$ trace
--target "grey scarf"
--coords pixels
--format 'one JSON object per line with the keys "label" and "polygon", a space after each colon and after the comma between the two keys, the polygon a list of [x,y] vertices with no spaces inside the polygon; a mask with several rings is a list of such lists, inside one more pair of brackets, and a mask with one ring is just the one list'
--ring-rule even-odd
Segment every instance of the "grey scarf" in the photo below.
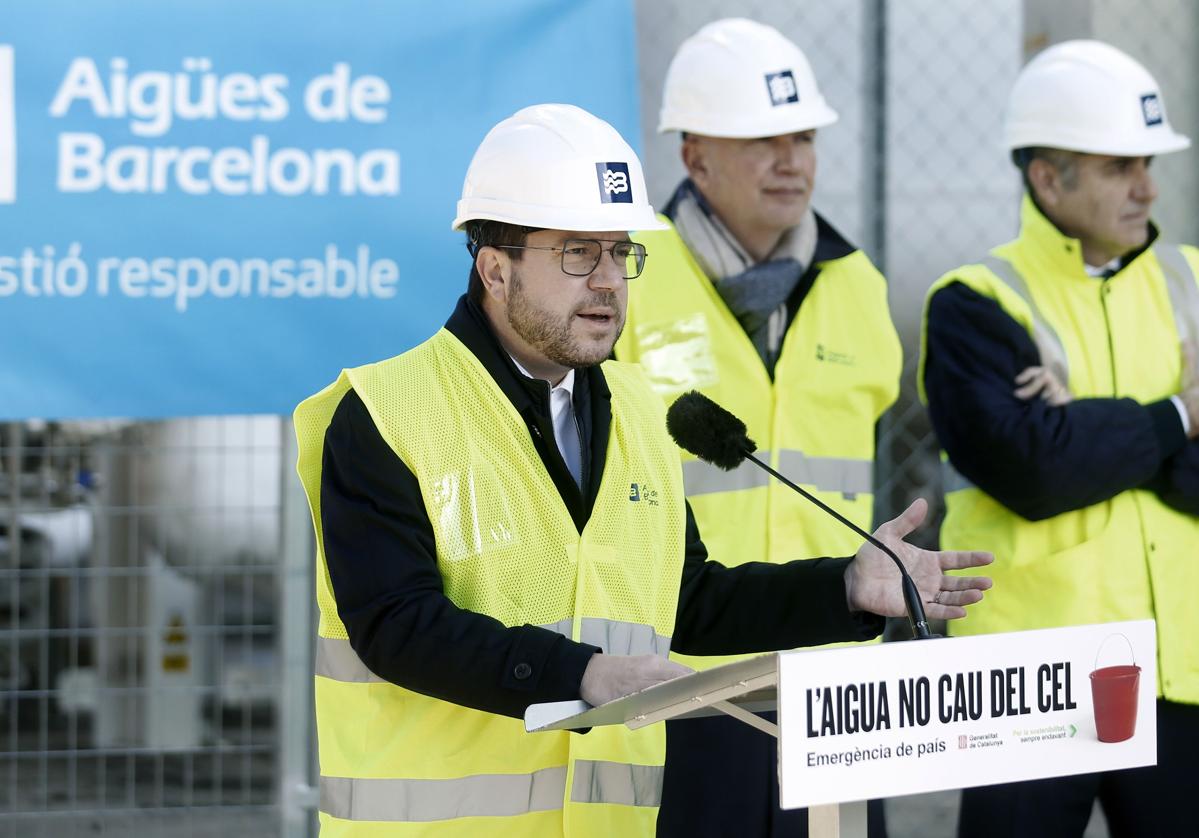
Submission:
{"label": "grey scarf", "polygon": [[817,244],[817,226],[813,210],[810,206],[798,225],[786,231],[767,259],[757,264],[708,206],[689,179],[678,188],[670,203],[674,224],[680,236],[731,312],[742,326],[772,376],[788,323],[786,302],[810,264]]}

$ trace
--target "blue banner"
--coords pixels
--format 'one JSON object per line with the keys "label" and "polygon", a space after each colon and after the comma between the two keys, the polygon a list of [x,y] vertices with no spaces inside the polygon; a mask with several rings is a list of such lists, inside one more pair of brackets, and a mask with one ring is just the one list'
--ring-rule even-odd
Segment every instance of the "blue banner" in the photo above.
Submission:
{"label": "blue banner", "polygon": [[537,101],[575,103],[610,121],[635,147],[640,132],[632,0],[456,0],[440,3],[190,0],[186,2],[26,0],[6,3],[0,22],[0,418],[144,417],[289,412],[300,399],[330,382],[341,368],[395,355],[435,332],[465,288],[470,265],[461,234],[449,230],[470,156],[492,124]]}

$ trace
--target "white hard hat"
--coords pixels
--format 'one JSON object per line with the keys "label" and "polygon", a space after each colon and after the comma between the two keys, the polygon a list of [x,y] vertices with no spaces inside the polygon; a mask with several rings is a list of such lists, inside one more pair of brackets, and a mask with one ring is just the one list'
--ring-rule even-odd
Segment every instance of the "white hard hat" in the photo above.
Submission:
{"label": "white hard hat", "polygon": [[1184,149],[1190,146],[1190,139],[1173,131],[1168,120],[1160,88],[1147,70],[1130,56],[1107,44],[1091,40],[1072,40],[1055,45],[1038,54],[1020,73],[1009,97],[1004,130],[1007,148],[1046,147],[1087,153],[1134,157],[1155,155]]}
{"label": "white hard hat", "polygon": [[715,137],[748,138],[776,136],[829,126],[838,119],[837,113],[827,105],[818,88],[809,63],[798,47],[774,28],[743,18],[728,18],[708,24],[681,44],[666,74],[658,132],[679,131]]}
{"label": "white hard hat", "polygon": [[578,107],[561,104],[544,104],[524,108],[491,129],[477,149],[467,172],[452,229],[459,230],[470,220],[492,220],[524,226],[586,232],[665,229],[649,203],[641,165],[635,153],[611,125]]}

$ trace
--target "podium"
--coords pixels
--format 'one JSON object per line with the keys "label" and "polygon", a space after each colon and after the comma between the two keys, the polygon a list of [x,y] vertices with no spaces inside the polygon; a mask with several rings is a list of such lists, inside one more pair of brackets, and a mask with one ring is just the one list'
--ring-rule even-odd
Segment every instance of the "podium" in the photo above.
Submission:
{"label": "podium", "polygon": [[[530,705],[524,719],[529,733],[622,724],[634,729],[664,721],[724,713],[779,739],[779,780],[782,808],[808,807],[811,838],[865,838],[867,799],[1153,765],[1156,761],[1156,652],[1154,620],[1146,620],[916,642],[772,653],[697,672],[595,707],[576,701]],[[777,709],[777,725],[754,714]]]}

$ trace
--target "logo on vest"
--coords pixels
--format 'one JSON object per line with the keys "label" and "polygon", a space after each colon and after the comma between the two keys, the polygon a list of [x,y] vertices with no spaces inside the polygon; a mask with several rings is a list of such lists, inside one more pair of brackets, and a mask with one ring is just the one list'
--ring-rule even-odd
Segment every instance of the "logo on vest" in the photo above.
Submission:
{"label": "logo on vest", "polygon": [[819,343],[816,345],[815,356],[817,361],[827,363],[837,364],[845,366],[856,366],[856,357],[848,353],[834,351],[826,347],[824,344]]}
{"label": "logo on vest", "polygon": [[798,91],[793,74],[791,70],[784,70],[780,72],[766,74],[765,79],[773,107],[791,103],[797,103],[799,99]]}
{"label": "logo on vest", "polygon": [[11,45],[0,44],[0,204],[14,203],[16,194],[16,147],[13,49]]}
{"label": "logo on vest", "polygon": [[634,482],[630,484],[630,489],[628,498],[630,502],[637,503],[644,502],[651,506],[659,506],[658,492],[647,484]]}
{"label": "logo on vest", "polygon": [[596,162],[596,167],[600,198],[603,203],[633,203],[628,165],[624,162]]}
{"label": "logo on vest", "polygon": [[1146,127],[1149,127],[1162,124],[1164,118],[1164,114],[1162,106],[1157,93],[1151,93],[1140,96],[1141,107]]}

